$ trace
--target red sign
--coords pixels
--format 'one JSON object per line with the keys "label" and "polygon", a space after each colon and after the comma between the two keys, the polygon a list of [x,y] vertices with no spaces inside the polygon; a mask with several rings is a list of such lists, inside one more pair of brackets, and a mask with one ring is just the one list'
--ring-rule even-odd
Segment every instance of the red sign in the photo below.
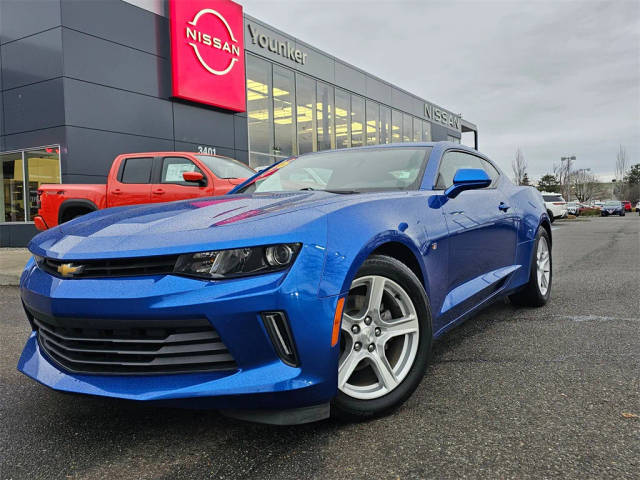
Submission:
{"label": "red sign", "polygon": [[172,62],[173,96],[234,111],[246,111],[246,96],[242,6],[229,0],[170,0],[171,58]]}

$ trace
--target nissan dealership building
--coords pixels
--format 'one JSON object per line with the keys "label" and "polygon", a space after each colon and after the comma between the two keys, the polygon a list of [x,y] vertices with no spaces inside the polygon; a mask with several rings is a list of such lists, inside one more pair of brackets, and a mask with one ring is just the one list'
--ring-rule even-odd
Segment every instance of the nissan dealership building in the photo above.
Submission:
{"label": "nissan dealership building", "polygon": [[179,0],[166,2],[146,0],[0,0],[0,155],[3,177],[3,197],[0,207],[0,246],[23,246],[36,232],[31,220],[37,211],[36,190],[41,183],[104,183],[114,157],[120,153],[151,151],[191,151],[224,154],[257,167],[291,155],[321,150],[410,141],[462,141],[477,148],[477,127],[461,116],[380,79],[243,13],[241,5],[227,0]]}

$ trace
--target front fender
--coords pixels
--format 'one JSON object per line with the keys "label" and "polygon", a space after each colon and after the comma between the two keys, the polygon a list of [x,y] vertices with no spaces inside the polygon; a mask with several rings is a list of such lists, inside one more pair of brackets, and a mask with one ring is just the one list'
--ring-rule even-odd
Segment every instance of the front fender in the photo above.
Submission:
{"label": "front fender", "polygon": [[[374,250],[385,244],[393,242],[402,244],[412,251],[419,264],[426,284],[427,276],[421,253],[427,248],[429,241],[425,230],[416,212],[416,206],[411,199],[394,199],[392,211],[387,205],[355,205],[329,215],[327,227],[327,248],[325,264],[319,287],[319,296],[329,296],[347,293],[358,269]],[[397,212],[405,212],[401,217]]]}

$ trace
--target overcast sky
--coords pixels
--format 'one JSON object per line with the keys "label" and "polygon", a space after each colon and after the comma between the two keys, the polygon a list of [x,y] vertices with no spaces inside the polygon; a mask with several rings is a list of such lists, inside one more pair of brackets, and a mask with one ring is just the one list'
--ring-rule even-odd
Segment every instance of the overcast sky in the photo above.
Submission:
{"label": "overcast sky", "polygon": [[631,164],[640,162],[640,0],[597,2],[591,1],[371,1],[239,0],[246,12],[302,40],[408,91],[456,112],[478,125],[480,150],[494,159],[511,175],[511,161],[518,147],[522,148],[532,179],[551,171],[561,156],[576,155],[575,168],[589,168],[608,182],[615,171],[615,156],[620,144],[625,146]]}

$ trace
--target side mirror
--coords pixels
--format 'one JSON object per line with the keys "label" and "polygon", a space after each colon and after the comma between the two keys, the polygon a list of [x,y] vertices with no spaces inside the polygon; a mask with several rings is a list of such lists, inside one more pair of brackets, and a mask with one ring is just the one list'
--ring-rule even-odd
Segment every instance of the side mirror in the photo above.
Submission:
{"label": "side mirror", "polygon": [[183,179],[187,182],[202,182],[204,178],[202,173],[193,171],[189,172],[183,172],[182,177],[183,175]]}
{"label": "side mirror", "polygon": [[460,193],[465,190],[486,188],[490,185],[492,180],[483,169],[458,169],[453,180],[453,185],[445,190],[445,195],[450,198],[455,198]]}

